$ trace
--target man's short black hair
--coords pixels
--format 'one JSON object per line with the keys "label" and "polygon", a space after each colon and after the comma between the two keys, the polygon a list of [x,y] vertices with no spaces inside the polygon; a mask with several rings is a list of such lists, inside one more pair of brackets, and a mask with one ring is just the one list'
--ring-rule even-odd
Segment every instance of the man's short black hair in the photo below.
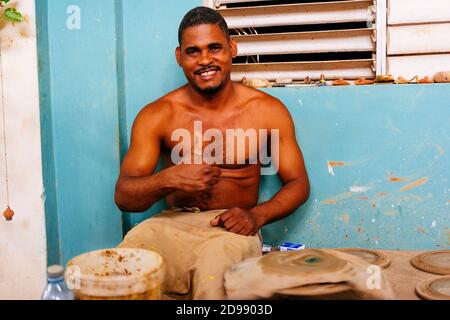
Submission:
{"label": "man's short black hair", "polygon": [[181,45],[184,30],[190,27],[198,26],[204,24],[214,24],[219,26],[229,40],[230,36],[228,26],[224,18],[216,11],[210,8],[201,6],[193,9],[188,12],[184,17],[180,25],[179,30],[178,36],[179,44]]}

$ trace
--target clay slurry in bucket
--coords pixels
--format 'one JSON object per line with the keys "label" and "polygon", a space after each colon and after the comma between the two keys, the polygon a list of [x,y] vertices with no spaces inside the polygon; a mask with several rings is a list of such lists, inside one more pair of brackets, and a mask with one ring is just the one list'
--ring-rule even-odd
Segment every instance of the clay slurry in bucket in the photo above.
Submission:
{"label": "clay slurry in bucket", "polygon": [[380,282],[380,290],[370,290],[367,285],[369,264],[359,257],[335,250],[323,250],[307,249],[303,251],[274,252],[262,257],[248,259],[234,266],[225,275],[225,285],[229,299],[248,299],[271,298],[277,294],[289,292],[296,295],[314,295],[341,292],[350,289],[363,293],[372,298],[385,299],[393,299],[393,294],[389,284],[381,272],[379,276]]}
{"label": "clay slurry in bucket", "polygon": [[140,249],[107,249],[88,253],[74,258],[68,264],[68,268],[72,273],[72,277],[76,276],[80,279],[68,279],[68,282],[76,283],[78,280],[78,288],[74,289],[76,299],[83,300],[156,300],[161,299],[161,288],[164,276],[164,265],[162,257],[158,254],[151,251]]}

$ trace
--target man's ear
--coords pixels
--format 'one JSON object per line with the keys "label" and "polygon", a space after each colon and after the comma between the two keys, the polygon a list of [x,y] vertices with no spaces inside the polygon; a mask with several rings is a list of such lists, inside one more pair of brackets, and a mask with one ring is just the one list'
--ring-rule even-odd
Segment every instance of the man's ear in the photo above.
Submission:
{"label": "man's ear", "polygon": [[234,39],[230,39],[230,47],[231,53],[233,58],[236,58],[238,53],[238,47],[236,41]]}
{"label": "man's ear", "polygon": [[178,47],[177,46],[176,51],[175,53],[177,62],[180,67],[182,66],[181,63],[181,49],[182,48]]}

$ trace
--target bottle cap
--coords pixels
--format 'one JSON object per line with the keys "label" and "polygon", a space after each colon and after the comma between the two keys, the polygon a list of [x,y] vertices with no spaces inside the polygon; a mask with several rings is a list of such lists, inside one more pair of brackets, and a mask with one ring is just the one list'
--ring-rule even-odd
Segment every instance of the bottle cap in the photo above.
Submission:
{"label": "bottle cap", "polygon": [[59,278],[64,276],[64,267],[60,265],[53,265],[47,268],[47,273],[48,277],[55,278]]}

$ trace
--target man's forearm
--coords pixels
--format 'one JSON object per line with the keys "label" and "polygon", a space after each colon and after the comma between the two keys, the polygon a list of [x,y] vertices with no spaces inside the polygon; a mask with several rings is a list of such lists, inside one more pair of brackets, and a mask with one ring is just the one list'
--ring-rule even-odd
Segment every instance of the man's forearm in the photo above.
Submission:
{"label": "man's forearm", "polygon": [[291,214],[299,207],[307,201],[310,193],[310,189],[308,181],[294,180],[293,181],[286,183],[278,193],[270,200],[251,209],[255,216],[258,222],[262,226],[283,218]]}
{"label": "man's forearm", "polygon": [[121,177],[116,185],[115,200],[117,205],[122,211],[129,212],[144,212],[150,208],[154,204],[174,191],[164,171],[159,172],[159,173],[144,177]]}

